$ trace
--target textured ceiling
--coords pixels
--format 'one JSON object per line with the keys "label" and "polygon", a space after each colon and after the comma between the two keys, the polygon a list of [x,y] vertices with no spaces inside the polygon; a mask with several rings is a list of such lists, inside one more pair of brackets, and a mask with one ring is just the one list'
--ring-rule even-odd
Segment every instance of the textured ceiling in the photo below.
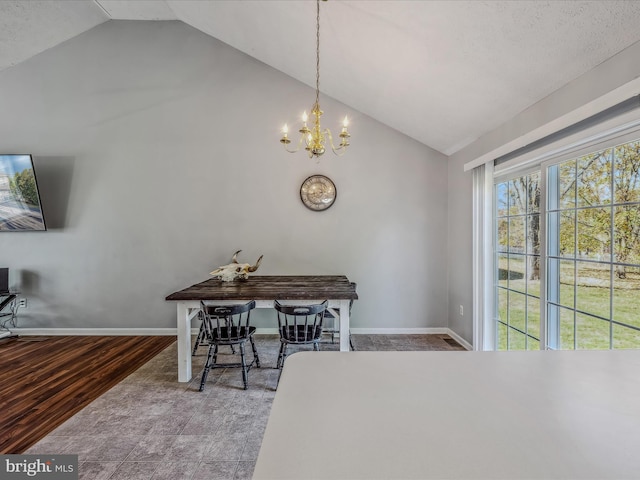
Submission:
{"label": "textured ceiling", "polygon": [[[640,1],[503,1],[335,0],[321,3],[321,92],[445,154],[452,154],[640,39]],[[0,69],[9,67],[110,19],[149,20],[180,20],[309,85],[315,87],[315,1],[303,0],[181,0],[5,1],[0,1]]]}

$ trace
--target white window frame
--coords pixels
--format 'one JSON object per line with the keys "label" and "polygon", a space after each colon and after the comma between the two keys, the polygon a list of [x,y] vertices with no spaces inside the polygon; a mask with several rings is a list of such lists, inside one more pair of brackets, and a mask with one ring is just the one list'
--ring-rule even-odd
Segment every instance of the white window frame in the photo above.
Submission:
{"label": "white window frame", "polygon": [[[508,175],[495,174],[492,180],[492,195],[497,184],[536,172],[540,172],[540,187],[541,193],[539,211],[540,218],[539,249],[540,265],[539,263],[540,286],[540,313],[541,319],[540,330],[540,349],[542,350],[547,343],[546,315],[546,311],[543,311],[543,305],[546,305],[546,295],[547,291],[546,286],[546,221],[544,220],[546,213],[546,176],[542,171],[540,165],[526,165],[526,167],[520,170],[510,169]],[[495,289],[496,280],[494,277],[496,270],[494,264],[494,269],[492,273],[492,290]],[[493,314],[494,331],[497,318],[497,313],[494,309]],[[495,232],[495,210],[492,219],[492,228]],[[492,255],[495,255],[495,251],[492,251]]]}
{"label": "white window frame", "polygon": [[473,169],[473,217],[472,221],[473,241],[472,263],[473,277],[473,349],[477,351],[482,350],[495,350],[495,344],[493,278],[493,162],[489,162]]}

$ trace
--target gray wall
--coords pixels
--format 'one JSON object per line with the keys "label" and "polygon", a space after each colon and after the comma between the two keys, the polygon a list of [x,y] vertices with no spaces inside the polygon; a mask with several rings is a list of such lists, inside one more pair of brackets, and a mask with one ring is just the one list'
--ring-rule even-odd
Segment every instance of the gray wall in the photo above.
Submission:
{"label": "gray wall", "polygon": [[[459,160],[452,158],[449,162],[448,182],[449,187],[448,198],[449,215],[448,234],[449,242],[448,257],[449,273],[448,296],[449,328],[469,343],[473,343],[472,299],[472,173],[463,171],[464,164]],[[460,315],[460,306],[463,306],[463,315]]]}
{"label": "gray wall", "polygon": [[[251,262],[265,254],[258,274],[345,274],[359,285],[360,300],[353,309],[354,328],[408,328],[447,327],[447,201],[447,157],[331,99],[321,96],[325,125],[337,128],[345,112],[351,119],[352,147],[343,158],[328,153],[319,162],[283,152],[278,141],[282,123],[295,124],[295,117],[313,103],[313,89],[179,22],[110,21],[0,74],[0,150],[6,153],[33,153],[49,231],[42,233],[0,233],[0,264],[12,268],[11,282],[29,300],[28,308],[21,311],[19,326],[27,328],[166,328],[175,326],[175,306],[163,300],[169,293],[208,278],[208,272],[228,261],[235,250],[243,249],[240,260]],[[317,173],[328,175],[337,185],[338,199],[327,212],[310,212],[299,201],[299,186],[307,176]],[[272,326],[273,316],[261,311],[261,326]]]}

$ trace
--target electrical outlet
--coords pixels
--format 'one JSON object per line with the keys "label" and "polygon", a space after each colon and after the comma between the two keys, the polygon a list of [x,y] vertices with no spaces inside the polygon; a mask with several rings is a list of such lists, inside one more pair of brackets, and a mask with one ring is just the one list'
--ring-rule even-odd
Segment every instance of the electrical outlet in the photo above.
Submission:
{"label": "electrical outlet", "polygon": [[23,308],[27,308],[27,299],[25,298],[20,298],[19,301],[19,307]]}
{"label": "electrical outlet", "polygon": [[463,314],[463,305],[461,305],[460,304],[459,309],[460,316],[463,316],[464,312]]}

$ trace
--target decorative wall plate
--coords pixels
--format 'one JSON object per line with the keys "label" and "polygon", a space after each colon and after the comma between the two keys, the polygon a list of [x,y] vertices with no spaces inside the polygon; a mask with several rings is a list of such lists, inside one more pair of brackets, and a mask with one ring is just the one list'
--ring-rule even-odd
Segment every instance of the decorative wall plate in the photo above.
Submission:
{"label": "decorative wall plate", "polygon": [[300,196],[303,203],[307,208],[316,211],[322,211],[331,207],[335,201],[337,195],[337,191],[335,185],[331,179],[323,175],[311,175],[302,184],[300,190]]}

